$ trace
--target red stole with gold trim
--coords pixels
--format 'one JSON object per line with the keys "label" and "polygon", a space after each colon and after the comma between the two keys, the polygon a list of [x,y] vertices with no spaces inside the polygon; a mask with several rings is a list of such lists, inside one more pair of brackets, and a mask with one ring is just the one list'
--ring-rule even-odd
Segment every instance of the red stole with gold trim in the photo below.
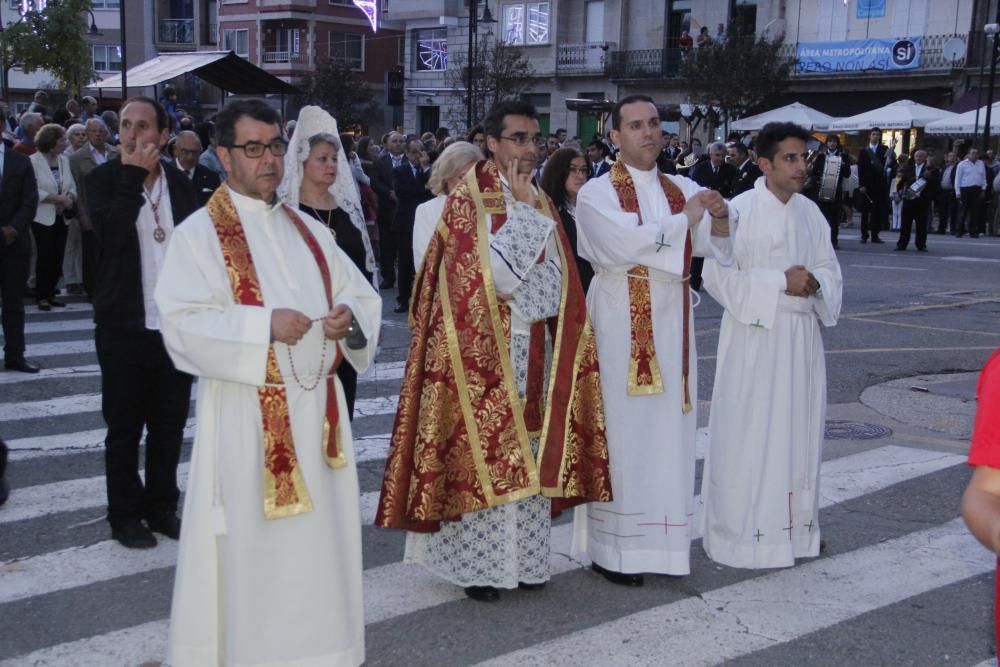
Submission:
{"label": "red stole with gold trim", "polygon": [[[532,325],[526,396],[520,399],[510,357],[510,307],[497,297],[489,258],[487,216],[498,225],[507,208],[495,162],[483,161],[470,170],[449,197],[415,283],[411,305],[411,342],[375,525],[421,532],[437,532],[442,521],[460,520],[462,515],[537,495],[551,496],[554,513],[579,503],[611,500],[604,412],[594,338],[572,252],[560,223],[555,226],[563,274],[560,315]],[[535,202],[535,210],[558,221],[557,214],[548,197],[541,192]],[[545,328],[552,334],[552,361],[545,387]],[[532,450],[531,437],[540,438],[538,454]]]}
{"label": "red stole with gold trim", "polygon": [[[293,439],[287,392],[272,343],[268,351],[265,385],[258,388],[263,430],[264,454],[264,513],[268,520],[312,511],[312,505],[298,462]],[[240,305],[264,306],[263,293],[243,228],[227,187],[217,189],[206,205],[220,244],[235,301]],[[324,454],[327,464],[334,468],[346,465],[339,432],[339,415],[334,375],[343,355],[335,343],[336,357],[327,377],[327,398],[323,432]],[[329,308],[333,307],[331,278],[326,258],[319,244],[306,225],[289,206],[282,206],[316,261],[322,278]]]}
{"label": "red stole with gold trim", "polygon": [[[656,355],[651,309],[651,295],[648,266],[636,265],[629,270],[628,285],[631,316],[631,348],[627,390],[629,395],[644,395],[662,393],[664,389],[662,377]],[[689,358],[690,289],[687,283],[690,275],[692,252],[691,233],[688,229],[685,240],[683,278],[683,318],[682,409],[684,413],[690,412],[692,408],[688,386]],[[610,178],[623,211],[637,214],[642,226],[642,218],[634,183],[623,161],[619,160],[611,168]],[[666,197],[672,214],[682,213],[686,204],[686,199],[682,191],[664,174],[657,172],[660,184]]]}

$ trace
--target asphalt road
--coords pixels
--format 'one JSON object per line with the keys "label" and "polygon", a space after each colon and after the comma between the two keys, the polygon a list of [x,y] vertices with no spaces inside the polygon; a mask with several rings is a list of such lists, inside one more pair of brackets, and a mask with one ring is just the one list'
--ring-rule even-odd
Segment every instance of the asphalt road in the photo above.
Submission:
{"label": "asphalt road", "polygon": [[[643,589],[616,588],[567,556],[569,524],[560,519],[554,530],[553,578],[544,592],[507,592],[497,605],[477,604],[417,567],[402,565],[403,535],[363,528],[368,665],[681,665],[730,663],[748,665],[978,665],[994,656],[991,616],[994,559],[965,533],[957,505],[968,476],[964,460],[975,405],[972,394],[976,374],[1000,340],[1000,239],[930,236],[930,253],[893,252],[895,233],[884,233],[885,245],[860,245],[856,230],[843,229],[839,255],[845,278],[844,310],[837,326],[824,332],[829,380],[829,434],[824,451],[821,524],[828,547],[820,558],[780,571],[742,571],[711,564],[695,541],[689,578],[648,577]],[[155,550],[135,554],[111,542],[103,516],[102,424],[89,308],[78,300],[67,312],[29,313],[28,354],[47,369],[43,376],[29,379],[0,372],[0,432],[14,447],[9,474],[14,493],[0,513],[0,665],[132,665],[163,659],[176,544],[165,540]],[[361,383],[355,429],[363,512],[368,523],[380,481],[408,337],[404,316],[390,312],[395,293],[386,291],[383,345],[375,377]],[[721,310],[706,294],[696,311],[701,423],[707,423]]]}

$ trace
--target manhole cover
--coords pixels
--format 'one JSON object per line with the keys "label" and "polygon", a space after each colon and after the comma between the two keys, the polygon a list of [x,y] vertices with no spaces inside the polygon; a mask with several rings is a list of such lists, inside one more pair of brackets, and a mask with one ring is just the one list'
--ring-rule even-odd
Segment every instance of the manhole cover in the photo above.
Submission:
{"label": "manhole cover", "polygon": [[825,438],[830,439],[840,439],[863,440],[882,438],[887,437],[892,435],[892,430],[886,427],[874,424],[839,420],[827,420],[825,430]]}

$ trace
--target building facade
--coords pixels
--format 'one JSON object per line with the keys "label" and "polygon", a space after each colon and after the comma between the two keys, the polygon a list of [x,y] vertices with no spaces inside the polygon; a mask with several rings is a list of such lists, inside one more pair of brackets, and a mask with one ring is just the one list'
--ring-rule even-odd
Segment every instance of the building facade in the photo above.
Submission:
{"label": "building facade", "polygon": [[[465,86],[445,74],[450,59],[464,62],[468,51],[470,1],[480,19],[486,6],[498,23],[478,26],[478,35],[488,33],[520,46],[535,70],[535,86],[528,98],[541,111],[543,130],[562,128],[586,140],[600,127],[598,115],[574,111],[566,100],[615,100],[632,93],[646,93],[664,105],[687,103],[689,92],[680,78],[681,36],[686,31],[694,38],[704,28],[713,39],[721,23],[727,35],[764,36],[783,41],[785,57],[800,59],[784,102],[798,100],[837,116],[851,115],[902,98],[945,108],[962,102],[971,89],[975,94],[988,40],[982,27],[997,15],[997,0],[666,0],[390,0],[387,17],[402,24],[406,37],[403,57],[406,98],[403,128],[413,132],[431,129],[439,122],[457,131],[464,129],[463,114],[453,109],[461,105]],[[860,65],[845,56],[804,58],[809,54],[850,53],[865,49],[885,54]],[[897,46],[906,53],[902,62],[891,63],[891,51]]]}
{"label": "building facade", "polygon": [[[379,134],[402,123],[402,109],[387,104],[387,77],[401,68],[402,32],[392,29],[392,24],[383,24],[374,30],[369,17],[350,0],[223,0],[218,9],[218,27],[221,49],[232,51],[268,72],[294,85],[302,82],[302,76],[330,58],[350,62],[374,90],[381,114],[370,121],[366,130],[373,134]],[[377,22],[382,23],[386,12],[376,12]]]}

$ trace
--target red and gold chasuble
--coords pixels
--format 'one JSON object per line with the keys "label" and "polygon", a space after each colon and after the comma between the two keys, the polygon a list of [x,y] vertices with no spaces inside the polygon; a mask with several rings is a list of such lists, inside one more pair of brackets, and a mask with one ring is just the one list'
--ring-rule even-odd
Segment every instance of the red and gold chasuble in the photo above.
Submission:
{"label": "red and gold chasuble", "polygon": [[[628,285],[631,319],[631,348],[627,390],[629,395],[645,395],[664,392],[663,381],[656,355],[652,316],[651,294],[648,267],[639,265],[629,269]],[[690,343],[689,338],[689,328],[691,304],[690,290],[687,282],[690,276],[692,252],[691,233],[688,229],[685,240],[683,276],[685,282],[683,286],[682,411],[686,413],[692,410],[688,384]],[[634,183],[624,163],[620,159],[612,166],[610,178],[623,211],[637,214],[642,226],[642,218]],[[686,204],[686,199],[682,191],[666,176],[658,172],[658,176],[672,214],[682,213]]]}
{"label": "red and gold chasuble", "polygon": [[[267,519],[281,518],[311,511],[312,505],[298,462],[293,439],[287,392],[272,343],[268,351],[265,384],[258,389],[263,429],[264,459],[264,512]],[[240,305],[264,306],[263,293],[241,222],[227,187],[218,188],[206,205],[219,241],[235,301]],[[339,346],[335,344],[336,357],[327,377],[327,400],[323,434],[324,453],[327,464],[336,469],[347,464],[340,441],[337,396],[333,377],[342,357]],[[306,225],[289,206],[282,206],[317,262],[327,297],[328,306],[332,308],[332,288],[329,267],[321,247]]]}
{"label": "red and gold chasuble", "polygon": [[[415,283],[411,303],[411,342],[375,525],[419,532],[437,532],[441,522],[459,520],[462,515],[537,495],[551,496],[554,513],[580,503],[611,500],[605,421],[595,343],[575,262],[562,225],[555,225],[562,268],[562,293],[559,316],[532,324],[525,399],[520,399],[510,358],[511,314],[509,306],[497,298],[489,257],[486,215],[495,231],[507,220],[504,197],[495,162],[485,160],[470,170],[449,198]],[[558,220],[554,207],[544,192],[536,199],[535,208],[545,216]],[[551,336],[554,346],[545,396],[545,332]],[[537,456],[531,448],[532,437],[541,440]]]}

